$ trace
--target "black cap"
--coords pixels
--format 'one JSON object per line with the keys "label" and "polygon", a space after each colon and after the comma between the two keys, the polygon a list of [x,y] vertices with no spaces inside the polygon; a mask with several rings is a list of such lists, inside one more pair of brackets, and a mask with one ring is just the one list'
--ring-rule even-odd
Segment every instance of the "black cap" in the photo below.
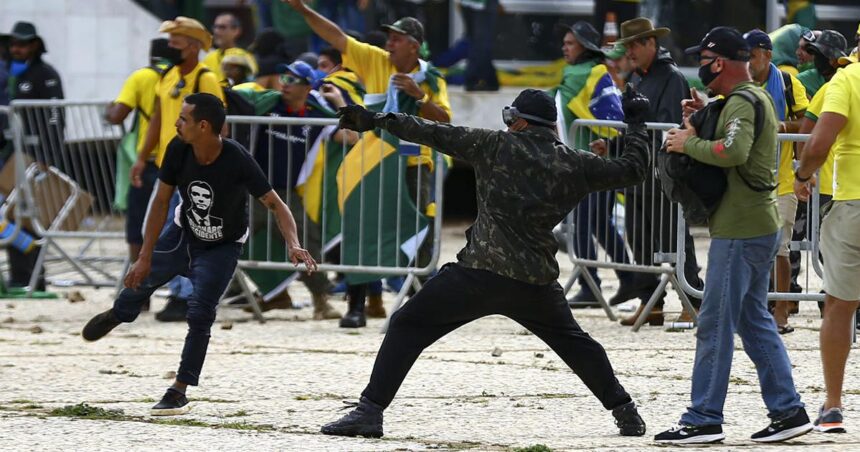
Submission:
{"label": "black cap", "polygon": [[697,54],[704,50],[710,51],[729,59],[739,61],[749,61],[750,57],[750,48],[741,33],[734,29],[729,27],[720,26],[714,28],[705,35],[700,44],[686,49],[684,53],[691,54]]}
{"label": "black cap", "polygon": [[559,24],[558,30],[563,33],[569,32],[573,34],[575,39],[585,48],[594,52],[603,53],[600,47],[601,39],[600,35],[590,23],[583,21],[579,21],[570,26]]}
{"label": "black cap", "polygon": [[265,56],[257,60],[258,66],[258,71],[256,75],[259,77],[271,75],[278,75],[282,73],[279,69],[279,66],[286,64],[285,60],[278,56]]}
{"label": "black cap", "polygon": [[41,52],[47,52],[44,42],[37,32],[35,25],[29,22],[20,21],[15,23],[11,32],[3,37],[23,41],[30,41],[37,40],[41,43]]}
{"label": "black cap", "polygon": [[525,89],[517,96],[512,105],[515,108],[521,113],[537,117],[553,123],[557,121],[557,110],[554,100],[542,90],[534,89]]}
{"label": "black cap", "polygon": [[846,56],[847,42],[846,38],[840,33],[834,30],[823,30],[814,42],[807,43],[805,49],[810,49],[814,52],[822,55],[829,59],[837,59]]}
{"label": "black cap", "polygon": [[418,20],[412,17],[404,17],[389,25],[382,25],[381,28],[385,30],[407,35],[413,38],[420,43],[424,43],[424,27]]}

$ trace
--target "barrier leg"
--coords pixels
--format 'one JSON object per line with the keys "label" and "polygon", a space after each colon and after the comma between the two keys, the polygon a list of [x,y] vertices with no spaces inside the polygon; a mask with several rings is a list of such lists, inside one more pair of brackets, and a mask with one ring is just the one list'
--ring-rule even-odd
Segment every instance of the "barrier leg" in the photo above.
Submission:
{"label": "barrier leg", "polygon": [[391,317],[401,306],[410,288],[417,282],[417,286],[416,290],[420,289],[421,285],[417,280],[414,274],[410,273],[406,276],[406,279],[396,297],[394,306],[390,311],[381,329],[381,333],[386,333]]}
{"label": "barrier leg", "polygon": [[242,290],[243,295],[248,302],[252,310],[254,318],[261,323],[265,323],[265,318],[255,296],[254,298],[253,292],[248,284],[246,275],[244,271],[238,268],[237,267],[233,277],[239,284]]}
{"label": "barrier leg", "polygon": [[603,296],[601,291],[599,287],[594,280],[591,274],[587,271],[583,271],[582,274],[587,284],[597,299],[597,303],[603,308],[609,320],[613,322],[617,320],[608,303]]}
{"label": "barrier leg", "polygon": [[670,275],[664,273],[661,277],[658,286],[649,299],[645,307],[637,319],[632,329],[633,332],[637,332],[645,322],[656,304],[661,295],[665,292],[666,287],[670,280]]}
{"label": "barrier leg", "polygon": [[670,281],[674,289],[678,295],[682,305],[682,309],[687,311],[690,314],[694,324],[698,323],[697,322],[697,313],[688,296],[681,288],[680,284],[674,274],[670,274]]}

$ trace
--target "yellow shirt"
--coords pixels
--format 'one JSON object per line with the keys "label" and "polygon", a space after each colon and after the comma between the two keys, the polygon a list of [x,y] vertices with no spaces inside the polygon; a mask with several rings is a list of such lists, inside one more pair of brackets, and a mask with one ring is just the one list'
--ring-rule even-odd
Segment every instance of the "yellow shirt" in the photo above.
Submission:
{"label": "yellow shirt", "polygon": [[155,88],[162,75],[153,68],[147,67],[134,71],[125,81],[119,94],[114,102],[125,105],[130,108],[139,110],[138,115],[139,126],[138,133],[137,151],[140,152],[143,147],[153,111],[156,94]]}
{"label": "yellow shirt", "polygon": [[[192,71],[184,76],[180,76],[179,67],[172,67],[161,79],[156,86],[156,94],[160,101],[161,127],[158,145],[156,149],[156,163],[159,167],[162,160],[168,144],[176,134],[175,123],[180,113],[184,97],[195,92],[213,94],[225,102],[223,90],[215,75],[211,70],[198,76],[198,72],[205,67],[199,63]],[[184,86],[177,91],[177,87],[181,84],[180,79],[184,80]]]}
{"label": "yellow shirt", "polygon": [[780,70],[788,73],[793,76],[797,76],[799,73],[798,69],[794,66],[786,64],[783,64],[776,67]]}
{"label": "yellow shirt", "polygon": [[262,86],[255,81],[253,82],[247,82],[233,86],[232,89],[235,90],[252,90],[258,92],[267,90]]}
{"label": "yellow shirt", "polygon": [[[780,161],[778,171],[778,180],[777,195],[783,195],[793,193],[794,175],[793,161],[794,159],[794,144],[791,142],[783,142],[780,151]],[[790,77],[792,85],[794,104],[789,113],[788,102],[786,102],[786,110],[787,120],[791,113],[805,111],[809,105],[805,88],[802,84],[795,76],[791,75]]]}
{"label": "yellow shirt", "polygon": [[[818,179],[818,185],[822,194],[829,195],[833,195],[833,180],[834,158],[834,152],[829,152],[825,162],[820,169]],[[816,121],[820,115],[823,107],[825,96],[829,83],[825,83],[816,93],[810,102],[807,112],[806,117]]]}
{"label": "yellow shirt", "polygon": [[[225,80],[225,77],[223,73],[221,64],[224,57],[224,49],[215,49],[206,55],[203,60],[202,63],[214,73],[218,81],[221,82]],[[253,74],[257,74],[258,67],[255,59],[251,53],[243,49],[236,47],[231,50],[242,54],[249,59],[252,69]]]}
{"label": "yellow shirt", "polygon": [[821,113],[833,112],[847,118],[847,122],[838,135],[831,151],[835,154],[834,179],[834,200],[855,200],[860,199],[860,64],[855,63],[849,65],[836,73],[829,83]]}
{"label": "yellow shirt", "polygon": [[[389,61],[389,52],[369,44],[359,42],[350,36],[347,40],[346,51],[343,55],[343,65],[354,71],[363,81],[368,95],[379,94],[385,94],[388,89],[390,78],[398,72],[394,65]],[[438,77],[438,92],[434,93],[427,82],[419,84],[423,91],[430,94],[429,101],[437,105],[445,111],[452,120],[453,118],[447,92],[447,85],[443,77]],[[410,157],[406,160],[408,165],[427,164],[432,167],[433,163],[431,149],[426,146],[421,146],[420,162],[418,157]],[[412,73],[417,72],[419,68],[417,67]]]}

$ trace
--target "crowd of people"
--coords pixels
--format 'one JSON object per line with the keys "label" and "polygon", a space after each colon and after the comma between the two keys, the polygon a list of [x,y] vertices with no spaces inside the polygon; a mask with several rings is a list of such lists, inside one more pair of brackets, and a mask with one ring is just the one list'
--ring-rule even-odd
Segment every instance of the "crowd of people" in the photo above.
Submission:
{"label": "crowd of people", "polygon": [[[312,54],[275,29],[262,31],[248,50],[237,47],[242,26],[232,13],[217,15],[210,30],[197,20],[178,15],[155,31],[169,37],[151,40],[149,64],[131,74],[104,117],[118,125],[134,112],[132,131],[136,135],[127,196],[126,237],[132,267],[112,308],[91,319],[81,334],[88,341],[99,340],[120,324],[134,322],[157,288],[168,283],[171,295],[158,320],[189,322],[177,378],[151,413],[170,416],[188,412],[187,386],[198,384],[217,304],[229,286],[250,231],[264,234],[258,242],[287,251],[282,259],[307,265],[300,278],[312,295],[314,320],[340,319],[340,327],[365,327],[367,317],[386,317],[378,274],[344,278],[349,311],[342,316],[328,301],[334,284],[314,267],[328,258],[323,251],[328,232],[318,225],[327,200],[310,203],[312,188],[302,170],[314,171],[309,151],[320,139],[349,151],[336,165],[343,167],[386,149],[406,155],[404,194],[423,218],[434,216],[432,176],[436,151],[469,163],[476,170],[478,215],[456,263],[447,264],[391,318],[368,385],[353,411],[322,429],[325,434],[382,437],[382,414],[423,349],[457,327],[489,314],[503,314],[524,325],[557,352],[614,417],[622,435],[641,436],[647,430],[634,402],[617,379],[604,349],[577,325],[568,306],[594,301],[600,282],[596,269],[588,269],[596,287],[585,285],[568,301],[558,282],[557,243],[552,230],[574,208],[574,254],[593,260],[600,245],[614,262],[653,265],[655,251],[676,252],[677,234],[685,234],[684,278],[704,294],[692,303],[698,317],[690,405],[675,426],[654,436],[657,443],[692,444],[722,441],[723,414],[736,332],[757,370],[770,423],[751,438],[759,442],[783,442],[811,431],[844,432],[841,394],[859,296],[860,240],[856,226],[860,218],[860,66],[856,52],[841,33],[790,24],[772,32],[716,27],[685,52],[699,60],[698,76],[704,91],[692,88],[660,40],[672,31],[643,17],[623,21],[617,41],[605,47],[598,30],[583,20],[561,30],[558,42],[566,63],[557,86],[547,91],[525,89],[503,113],[505,132],[455,127],[444,76],[422,57],[426,28],[414,17],[402,17],[376,32],[348,33],[343,24],[300,0],[277,3],[313,35],[318,51]],[[821,226],[821,257],[825,270],[820,341],[826,399],[811,423],[793,383],[790,360],[780,336],[794,331],[788,320],[797,303],[781,300],[768,304],[767,291],[795,291],[798,259],[788,246],[811,231],[806,205],[816,184],[827,211]],[[675,231],[677,210],[651,208],[676,201],[663,191],[648,156],[662,153],[667,159],[681,155],[718,170],[722,191],[706,218],[711,239],[703,281],[689,230]],[[62,99],[60,76],[40,57],[47,49],[32,23],[18,22],[11,31],[6,96],[10,99]],[[640,311],[620,323],[632,326],[661,283],[653,273],[618,271],[619,287],[609,301],[613,306],[640,297]],[[264,134],[248,134],[224,124],[227,113],[287,118],[340,118],[339,126],[273,126]],[[622,120],[628,128],[594,136],[558,137],[577,119]],[[28,285],[35,265],[34,256],[8,247],[12,285]],[[277,283],[262,305],[264,310],[293,307],[289,293]],[[662,150],[651,148],[663,138],[645,127],[646,122],[684,124],[667,132]],[[615,190],[624,190],[625,225],[614,222]],[[781,132],[810,133],[808,144],[777,141]],[[485,63],[474,68],[476,86],[492,85]],[[663,292],[646,322],[663,325]],[[424,245],[413,257],[420,266],[430,261]],[[249,194],[266,206],[249,215]],[[495,2],[469,2],[472,8],[495,6]],[[339,213],[349,216],[349,202],[343,202]]]}

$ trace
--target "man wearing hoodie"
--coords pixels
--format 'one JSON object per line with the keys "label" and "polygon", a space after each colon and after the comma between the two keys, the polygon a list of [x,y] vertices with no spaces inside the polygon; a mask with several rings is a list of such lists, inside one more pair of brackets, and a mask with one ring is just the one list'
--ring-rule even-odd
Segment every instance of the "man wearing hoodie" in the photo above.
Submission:
{"label": "man wearing hoodie", "polygon": [[[649,19],[642,17],[621,23],[621,38],[617,41],[626,46],[628,56],[636,68],[630,79],[635,88],[652,102],[646,121],[678,124],[682,122],[681,100],[689,98],[690,89],[686,79],[675,64],[668,50],[658,44],[657,39],[668,34],[671,30],[663,27],[655,28]],[[625,227],[637,264],[652,265],[654,252],[674,252],[676,248],[675,226],[677,217],[677,210],[659,207],[672,205],[654,177],[646,177],[644,186],[628,189],[625,208]],[[659,284],[656,274],[637,273],[637,285],[641,290],[639,295],[643,302],[634,315],[621,321],[621,325],[632,326],[643,310],[646,303]],[[702,287],[693,240],[688,231],[684,231],[686,244],[686,258],[684,271],[687,281],[695,287]],[[661,298],[647,320],[650,325],[663,325],[662,305],[665,294],[661,294]],[[690,321],[689,313],[683,312],[681,321]],[[692,299],[693,306],[698,310],[700,300]]]}

